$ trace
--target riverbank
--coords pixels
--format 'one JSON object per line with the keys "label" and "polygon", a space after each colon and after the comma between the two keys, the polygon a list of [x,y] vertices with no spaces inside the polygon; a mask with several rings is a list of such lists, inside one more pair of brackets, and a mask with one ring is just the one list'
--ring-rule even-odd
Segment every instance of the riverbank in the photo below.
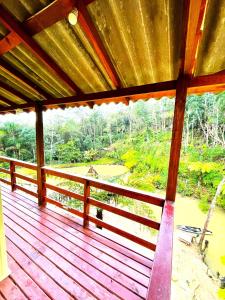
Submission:
{"label": "riverbank", "polygon": [[173,264],[172,287],[172,293],[171,300],[218,300],[217,294],[218,288],[218,282],[215,277],[210,277],[211,273],[208,268],[203,262],[199,254],[195,245],[187,246],[183,243],[178,240],[178,231],[175,231],[174,238]]}
{"label": "riverbank", "polygon": [[[206,263],[209,267],[212,272],[216,275],[217,271],[222,275],[220,276],[225,276],[225,265],[223,265],[221,259],[225,254],[225,238],[224,234],[225,222],[225,211],[218,207],[216,207],[213,214],[212,218],[209,224],[209,228],[207,228],[213,232],[213,234],[205,238],[209,241],[209,246],[206,252]],[[199,201],[195,199],[187,197],[183,197],[178,194],[175,205],[175,226],[180,224],[184,225],[188,225],[202,228],[204,224],[206,218],[206,214],[201,211],[198,205]]]}

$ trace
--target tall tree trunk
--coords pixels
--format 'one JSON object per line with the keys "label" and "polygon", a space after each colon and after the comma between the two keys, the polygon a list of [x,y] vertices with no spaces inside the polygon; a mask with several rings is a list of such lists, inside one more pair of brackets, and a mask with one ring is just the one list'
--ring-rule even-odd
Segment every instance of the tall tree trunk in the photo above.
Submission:
{"label": "tall tree trunk", "polygon": [[217,188],[216,193],[211,203],[207,216],[204,226],[202,234],[198,245],[199,245],[200,250],[202,250],[202,246],[208,227],[210,221],[216,204],[217,199],[219,196],[221,192],[222,188],[225,183],[225,177],[223,177],[223,178],[219,184]]}

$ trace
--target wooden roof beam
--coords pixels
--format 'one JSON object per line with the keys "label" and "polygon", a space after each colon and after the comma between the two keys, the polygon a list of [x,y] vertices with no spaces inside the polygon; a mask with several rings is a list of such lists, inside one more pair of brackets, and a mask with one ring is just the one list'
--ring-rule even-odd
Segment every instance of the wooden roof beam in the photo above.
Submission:
{"label": "wooden roof beam", "polygon": [[[87,10],[86,6],[93,1],[67,0],[58,0],[53,2],[42,10],[37,13],[22,23],[23,27],[29,35],[33,35],[40,32],[46,28],[67,17],[70,12],[76,7],[78,8],[79,12],[78,16],[78,20],[89,41],[95,50],[110,79],[111,79],[115,87],[120,87],[121,83],[118,75],[109,57],[105,48],[93,23]],[[4,54],[20,44],[24,40],[19,37],[13,32],[8,34],[7,36],[0,41],[0,55]]]}
{"label": "wooden roof beam", "polygon": [[8,52],[14,48],[21,43],[21,40],[15,32],[9,32],[5,37],[0,40],[0,56]]}
{"label": "wooden roof beam", "polygon": [[121,86],[121,83],[118,75],[112,63],[102,42],[99,35],[89,14],[86,7],[83,2],[82,0],[78,0],[78,19],[79,23],[86,35],[86,36],[93,47],[98,57],[101,62],[114,85],[117,88]]}
{"label": "wooden roof beam", "polygon": [[[60,98],[54,98],[43,101],[43,109],[47,108],[51,108],[55,106],[66,105],[70,106],[74,105],[93,104],[98,104],[114,102],[123,102],[128,100],[133,101],[140,99],[159,98],[164,96],[175,97],[177,81],[173,80],[174,81],[170,81],[145,85],[141,86],[124,88],[117,90],[108,91],[95,93],[85,94],[79,96],[75,96]],[[214,92],[225,91],[225,74],[215,74],[195,77],[189,81],[188,86],[188,94],[200,94],[206,92]],[[34,107],[35,103],[34,102],[29,104],[15,105],[13,107],[1,108],[0,112],[4,111],[8,111],[16,109],[25,109]]]}
{"label": "wooden roof beam", "polygon": [[[38,12],[23,22],[23,26],[24,26],[29,34],[33,35],[38,33],[50,26],[63,19],[68,17],[68,15],[77,5],[77,0],[55,0],[43,9]],[[83,2],[85,6],[89,4],[95,0],[83,0]]]}
{"label": "wooden roof beam", "polygon": [[193,78],[194,72],[195,62],[196,60],[198,48],[202,35],[202,27],[207,6],[207,0],[186,0],[184,3],[184,18],[183,16],[184,24],[184,31],[183,36],[184,34],[183,43],[181,49],[181,61],[180,74],[186,74]]}
{"label": "wooden roof beam", "polygon": [[1,4],[0,6],[0,20],[3,25],[9,30],[16,33],[16,34],[26,46],[38,59],[44,63],[49,70],[49,71],[53,73],[63,81],[64,81],[67,86],[74,91],[80,94],[81,94],[81,91],[77,86],[68,76],[54,61],[36,42],[36,41],[31,38],[28,34],[23,27],[23,25],[16,20]]}
{"label": "wooden roof beam", "polygon": [[32,81],[25,76],[19,71],[11,65],[2,59],[0,57],[0,69],[1,67],[4,71],[13,76],[17,78],[16,79],[22,83],[26,84],[29,87],[38,93],[43,96],[47,99],[47,98],[51,97],[51,95],[38,86]]}

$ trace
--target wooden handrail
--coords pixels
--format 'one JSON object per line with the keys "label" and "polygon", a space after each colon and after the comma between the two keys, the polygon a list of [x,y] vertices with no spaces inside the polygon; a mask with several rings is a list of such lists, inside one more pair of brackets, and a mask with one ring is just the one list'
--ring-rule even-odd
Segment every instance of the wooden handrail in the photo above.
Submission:
{"label": "wooden handrail", "polygon": [[160,230],[158,238],[154,260],[153,266],[150,283],[147,295],[147,300],[165,300],[170,299],[171,287],[172,263],[173,234],[174,210],[174,205],[172,201],[166,200],[163,211]]}
{"label": "wooden handrail", "polygon": [[27,176],[21,174],[16,172],[16,166],[20,166],[26,168],[34,170],[37,170],[37,166],[35,164],[31,163],[29,163],[15,159],[10,158],[2,156],[0,156],[0,161],[6,162],[9,163],[9,171],[8,169],[0,168],[0,172],[1,170],[2,172],[10,175],[10,182],[6,180],[2,179],[0,179],[0,181],[11,185],[11,188],[13,192],[15,189],[19,189],[35,197],[36,193],[29,190],[17,184],[16,179],[16,178],[20,178],[21,179],[32,183],[35,184],[37,183],[37,180]]}
{"label": "wooden handrail", "polygon": [[0,161],[11,163],[9,162],[13,162],[15,165],[24,167],[29,169],[36,170],[37,170],[37,165],[33,163],[30,163],[15,159],[2,156],[0,156]]}

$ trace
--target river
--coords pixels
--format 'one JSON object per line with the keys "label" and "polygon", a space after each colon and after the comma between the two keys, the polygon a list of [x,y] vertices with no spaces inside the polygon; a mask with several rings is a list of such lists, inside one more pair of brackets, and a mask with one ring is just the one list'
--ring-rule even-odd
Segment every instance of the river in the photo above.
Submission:
{"label": "river", "polygon": [[[216,207],[213,214],[212,218],[209,224],[209,228],[207,228],[213,232],[213,234],[205,238],[209,241],[209,246],[206,252],[206,262],[209,267],[214,273],[219,272],[221,276],[225,276],[225,265],[222,264],[221,259],[222,256],[225,256],[225,211],[218,207]],[[199,227],[203,227],[206,218],[206,214],[202,212],[199,208],[198,204],[198,200],[178,195],[175,205],[175,225],[179,224]]]}

